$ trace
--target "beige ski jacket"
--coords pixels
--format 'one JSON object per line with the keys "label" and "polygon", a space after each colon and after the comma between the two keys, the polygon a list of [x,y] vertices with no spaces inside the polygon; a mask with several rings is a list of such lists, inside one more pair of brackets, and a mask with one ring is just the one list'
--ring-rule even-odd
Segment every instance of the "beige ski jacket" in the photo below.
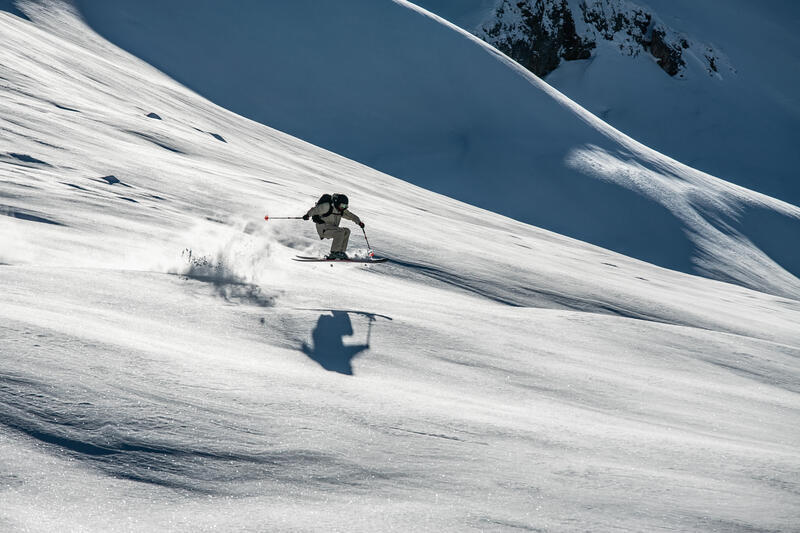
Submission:
{"label": "beige ski jacket", "polygon": [[[331,210],[332,207],[329,202],[324,202],[312,208],[307,212],[308,217],[313,217],[318,214],[325,223],[316,223],[316,229],[321,239],[323,238],[324,231],[332,227],[339,227],[342,217],[350,220],[359,225],[361,224],[360,218],[346,209],[340,213],[335,207]],[[321,216],[330,211],[332,212],[326,216]]]}

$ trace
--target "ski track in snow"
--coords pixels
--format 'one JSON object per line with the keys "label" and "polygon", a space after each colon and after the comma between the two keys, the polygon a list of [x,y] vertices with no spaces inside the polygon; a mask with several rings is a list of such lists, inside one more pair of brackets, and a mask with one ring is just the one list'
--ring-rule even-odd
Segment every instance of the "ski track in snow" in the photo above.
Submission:
{"label": "ski track in snow", "polygon": [[[682,530],[791,530],[799,513],[800,304],[797,300],[659,268],[430,193],[218,108],[98,37],[54,3],[30,12],[37,25],[0,13],[0,273],[0,493],[0,529],[12,531],[245,531]],[[318,253],[322,247],[309,223],[263,221],[264,214],[302,214],[319,193],[333,189],[348,191],[378,253],[391,258],[385,265],[301,265],[290,260],[293,255]],[[613,156],[590,149],[575,154],[575,165],[622,164]],[[697,175],[694,187],[709,191],[711,178]],[[351,248],[365,247],[354,231]]]}

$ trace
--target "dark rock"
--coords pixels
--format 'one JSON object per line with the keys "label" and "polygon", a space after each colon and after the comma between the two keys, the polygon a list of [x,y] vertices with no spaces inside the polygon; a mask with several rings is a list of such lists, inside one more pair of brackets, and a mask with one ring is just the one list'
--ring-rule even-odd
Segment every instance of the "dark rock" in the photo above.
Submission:
{"label": "dark rock", "polygon": [[160,120],[162,120],[160,116],[157,114],[152,112],[146,115],[149,118]]}
{"label": "dark rock", "polygon": [[[483,29],[485,39],[507,55],[538,76],[543,77],[556,69],[562,60],[588,59],[595,44],[582,38],[577,34],[573,17],[566,0],[526,0],[513,3],[508,0],[503,0],[496,10],[497,22],[492,26]],[[504,22],[505,13],[520,14],[522,24],[514,27]]]}
{"label": "dark rock", "polygon": [[707,61],[708,59],[709,64],[709,68],[714,72],[718,72],[718,70],[716,66],[715,58],[712,56],[706,56]]}
{"label": "dark rock", "polygon": [[648,49],[651,54],[656,58],[659,65],[669,76],[674,76],[686,65],[682,58],[682,51],[680,47],[670,44],[665,40],[666,32],[659,28],[652,30],[652,37]]}
{"label": "dark rock", "polygon": [[[567,0],[503,0],[497,7],[492,20],[481,27],[477,32],[479,36],[540,77],[545,76],[557,68],[561,62],[589,58],[598,41],[605,40],[617,42],[620,53],[634,57],[644,52],[655,58],[658,65],[670,76],[681,75],[686,66],[682,53],[693,45],[686,38],[677,36],[677,32],[656,21],[656,15],[631,2],[624,4],[607,0],[582,1],[576,5],[586,25],[581,35],[577,32],[572,11]],[[710,75],[718,71],[718,59],[712,49],[706,56]]]}

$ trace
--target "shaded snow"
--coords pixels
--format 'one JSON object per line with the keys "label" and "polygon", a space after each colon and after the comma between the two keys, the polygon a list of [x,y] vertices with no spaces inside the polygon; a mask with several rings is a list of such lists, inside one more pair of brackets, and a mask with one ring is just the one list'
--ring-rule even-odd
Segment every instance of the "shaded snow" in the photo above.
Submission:
{"label": "shaded snow", "polygon": [[[778,1],[762,4],[739,0],[721,2],[604,0],[568,0],[579,35],[597,43],[590,60],[562,62],[558,69],[547,76],[547,82],[610,124],[655,149],[693,167],[797,205],[800,198],[795,169],[800,165],[800,156],[794,145],[800,118],[800,103],[796,90],[800,65],[796,27],[800,16],[797,2]],[[671,43],[679,43],[684,64],[678,77],[671,78],[655,64],[655,58],[630,38],[642,31],[635,26],[615,28],[618,14],[632,21],[638,14],[651,16],[651,25],[660,28]],[[458,2],[419,0],[418,4],[479,35],[483,25],[492,25],[496,17],[485,0],[465,0]],[[584,3],[609,25],[598,40],[598,29],[584,20]]]}

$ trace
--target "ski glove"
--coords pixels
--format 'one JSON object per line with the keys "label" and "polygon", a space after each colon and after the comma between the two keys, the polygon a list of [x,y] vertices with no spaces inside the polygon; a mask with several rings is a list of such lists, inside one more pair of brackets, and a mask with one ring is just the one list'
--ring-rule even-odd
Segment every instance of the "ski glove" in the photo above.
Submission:
{"label": "ski glove", "polygon": [[306,214],[302,216],[302,219],[306,221],[310,218],[308,214]]}
{"label": "ski glove", "polygon": [[360,223],[358,225],[363,229],[365,226],[366,225],[362,222],[358,222]]}

